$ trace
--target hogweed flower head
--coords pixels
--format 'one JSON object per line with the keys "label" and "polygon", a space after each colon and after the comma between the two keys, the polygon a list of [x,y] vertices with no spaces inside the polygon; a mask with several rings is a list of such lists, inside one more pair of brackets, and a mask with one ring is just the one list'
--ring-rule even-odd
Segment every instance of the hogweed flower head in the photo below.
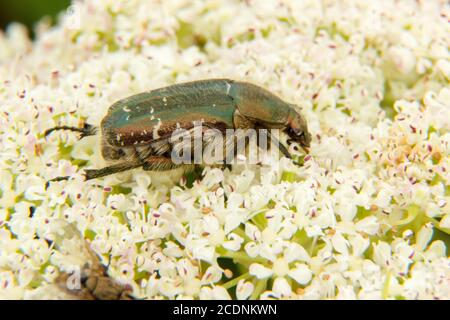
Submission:
{"label": "hogweed flower head", "polygon": [[[74,224],[117,281],[132,286],[135,297],[157,299],[450,299],[450,262],[447,253],[450,220],[450,110],[448,28],[449,10],[443,2],[419,2],[373,1],[362,6],[358,1],[327,3],[288,1],[282,7],[274,0],[255,5],[238,1],[206,1],[122,2],[90,1],[76,2],[53,29],[43,22],[38,26],[36,39],[32,42],[21,25],[12,25],[0,37],[0,297],[5,298],[58,298],[61,294],[51,285],[68,264],[79,265],[86,258],[75,252],[68,256],[45,239],[52,223],[59,218]],[[300,167],[288,159],[265,155],[260,164],[238,164],[229,169],[205,168],[201,177],[136,170],[84,183],[80,168],[98,168],[103,164],[98,137],[89,137],[78,142],[74,134],[60,133],[44,138],[43,131],[61,123],[73,126],[100,122],[110,105],[122,97],[179,82],[218,77],[245,79],[265,86],[301,107],[313,137],[309,156],[290,149]],[[70,180],[51,184],[46,191],[44,182],[55,176],[71,176]],[[70,242],[61,248],[70,250]]]}

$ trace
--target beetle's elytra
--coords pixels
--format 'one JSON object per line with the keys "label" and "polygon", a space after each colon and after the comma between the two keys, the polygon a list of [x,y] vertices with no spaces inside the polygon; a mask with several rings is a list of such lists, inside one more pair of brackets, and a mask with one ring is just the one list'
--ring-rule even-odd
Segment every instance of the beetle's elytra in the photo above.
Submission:
{"label": "beetle's elytra", "polygon": [[[192,130],[196,122],[224,133],[226,129],[281,129],[289,136],[288,143],[297,142],[308,153],[311,139],[305,118],[296,110],[294,105],[288,103],[266,90],[254,84],[226,79],[210,79],[177,84],[131,96],[114,103],[101,123],[100,128],[102,139],[102,154],[105,160],[113,162],[113,165],[97,170],[86,170],[86,180],[92,179],[142,166],[144,170],[159,171],[174,169],[182,165],[173,162],[170,156],[172,149],[176,147],[170,138],[177,129]],[[88,124],[83,128],[60,126],[47,130],[45,136],[55,130],[70,130],[83,133],[81,137],[95,134],[97,128]],[[285,156],[290,157],[286,148],[281,144],[277,145]],[[68,177],[60,177],[52,180],[62,180]]]}

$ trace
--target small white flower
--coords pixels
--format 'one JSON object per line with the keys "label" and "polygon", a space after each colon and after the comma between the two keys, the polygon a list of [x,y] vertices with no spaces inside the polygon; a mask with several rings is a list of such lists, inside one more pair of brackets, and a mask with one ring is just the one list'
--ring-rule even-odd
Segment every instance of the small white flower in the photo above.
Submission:
{"label": "small white flower", "polygon": [[357,296],[356,298],[355,290],[352,286],[348,285],[344,286],[342,286],[338,287],[338,293],[336,297],[336,299],[341,300],[356,300]]}
{"label": "small white flower", "polygon": [[424,251],[432,237],[433,233],[433,227],[431,223],[425,225],[421,228],[416,236],[416,246],[417,250],[422,251]]}
{"label": "small white flower", "polygon": [[255,276],[259,279],[262,279],[270,277],[273,273],[272,270],[262,265],[257,263],[252,263],[249,268],[249,272],[250,274]]}
{"label": "small white flower", "polygon": [[[450,228],[448,186],[450,179],[450,98],[449,81],[448,30],[441,2],[374,1],[362,6],[357,1],[333,2],[311,6],[309,2],[291,1],[289,6],[280,6],[273,0],[254,6],[219,0],[216,5],[200,1],[186,7],[170,2],[136,0],[131,2],[81,2],[76,5],[84,21],[75,29],[67,28],[67,16],[50,30],[43,30],[37,40],[30,40],[24,27],[14,24],[0,35],[0,201],[0,296],[6,298],[71,298],[52,284],[60,272],[87,262],[79,241],[63,236],[55,220],[70,221],[105,266],[110,256],[108,275],[131,284],[135,297],[153,299],[229,299],[232,291],[237,298],[286,299],[449,299],[449,260],[445,241],[432,239],[436,228],[445,233]],[[306,155],[295,142],[288,146],[293,160],[279,155],[277,147],[261,152],[250,150],[232,168],[206,167],[201,174],[181,169],[151,173],[140,168],[84,182],[83,170],[106,167],[100,147],[109,141],[101,134],[81,139],[77,132],[59,131],[43,137],[44,130],[61,125],[79,127],[86,123],[99,126],[113,103],[130,95],[174,84],[213,77],[211,71],[228,79],[242,79],[260,85],[292,104],[306,119],[312,138],[310,151]],[[206,105],[220,113],[220,101],[209,101]],[[149,119],[158,120],[158,107],[149,109]],[[257,165],[242,163],[255,155],[259,156]],[[169,95],[160,101],[167,108],[174,100]],[[59,176],[70,176],[69,181],[46,181]],[[127,102],[121,110],[130,115],[133,106]],[[328,34],[337,27],[345,37]],[[286,147],[288,137],[283,133],[278,138]],[[49,235],[54,233],[63,237],[61,243]],[[410,17],[419,5],[421,14]],[[227,85],[228,93],[237,88]]]}
{"label": "small white flower", "polygon": [[289,269],[288,275],[292,278],[298,283],[302,285],[305,285],[311,281],[312,275],[313,275],[311,271],[306,265],[297,263],[295,268],[290,270]]}
{"label": "small white flower", "polygon": [[244,241],[244,239],[236,234],[232,233],[227,236],[227,237],[229,240],[224,242],[223,245],[223,247],[229,250],[234,251],[238,251],[241,247],[241,245]]}
{"label": "small white flower", "polygon": [[348,241],[343,237],[341,233],[338,232],[332,237],[331,242],[332,243],[335,250],[340,253],[346,255],[348,255]]}
{"label": "small white flower", "polygon": [[379,228],[379,224],[377,220],[377,218],[372,216],[373,217],[367,217],[357,222],[355,225],[356,230],[360,232],[363,232],[369,235],[375,235]]}
{"label": "small white flower", "polygon": [[379,244],[373,244],[374,250],[374,261],[379,265],[385,267],[385,266],[389,266],[391,258],[391,249],[390,245],[385,242],[380,242],[377,243]]}
{"label": "small white flower", "polygon": [[441,220],[439,224],[439,227],[442,228],[450,229],[450,214],[446,214]]}
{"label": "small white flower", "polygon": [[241,214],[237,213],[230,213],[226,216],[225,221],[224,232],[227,234],[235,229],[243,222],[244,218],[245,217]]}
{"label": "small white flower", "polygon": [[292,291],[291,287],[287,281],[284,277],[278,277],[276,278],[275,278],[272,289],[273,292],[282,296],[286,297],[291,295]]}
{"label": "small white flower", "polygon": [[231,298],[226,289],[222,287],[218,286],[214,286],[213,288],[205,287],[201,288],[200,299],[205,300],[230,300]]}
{"label": "small white flower", "polygon": [[241,300],[245,300],[248,299],[253,292],[254,290],[254,285],[250,282],[248,282],[244,280],[240,280],[237,285],[236,288],[236,295],[237,299]]}

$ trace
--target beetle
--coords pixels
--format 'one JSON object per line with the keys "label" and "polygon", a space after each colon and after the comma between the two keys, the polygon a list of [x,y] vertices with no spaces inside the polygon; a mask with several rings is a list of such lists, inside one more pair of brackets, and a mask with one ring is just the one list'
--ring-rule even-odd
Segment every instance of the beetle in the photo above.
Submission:
{"label": "beetle", "polygon": [[[97,170],[85,170],[85,179],[89,180],[140,167],[149,171],[161,171],[174,169],[183,165],[172,162],[170,152],[175,146],[172,136],[176,129],[192,130],[196,122],[201,121],[203,126],[217,130],[224,134],[227,129],[280,129],[289,136],[288,143],[297,142],[308,153],[311,139],[305,118],[297,110],[295,105],[286,102],[274,94],[261,87],[251,83],[226,79],[207,79],[177,84],[141,93],[122,99],[111,105],[100,126],[101,136],[101,150],[103,158],[113,164]],[[97,127],[87,124],[82,128],[59,126],[46,130],[45,136],[56,130],[68,130],[80,132],[82,137],[96,134]],[[271,135],[271,139],[286,157],[291,158],[287,148]],[[65,180],[69,177],[58,177],[51,181]]]}

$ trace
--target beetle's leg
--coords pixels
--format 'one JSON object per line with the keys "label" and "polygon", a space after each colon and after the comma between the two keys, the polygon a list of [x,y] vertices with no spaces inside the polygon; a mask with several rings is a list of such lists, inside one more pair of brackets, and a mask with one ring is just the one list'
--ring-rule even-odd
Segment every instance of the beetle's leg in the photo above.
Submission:
{"label": "beetle's leg", "polygon": [[143,163],[135,162],[126,163],[128,162],[122,162],[124,163],[120,163],[109,166],[99,169],[85,169],[85,180],[89,180],[98,178],[121,172],[126,171],[137,168],[143,166]]}
{"label": "beetle's leg", "polygon": [[95,126],[85,123],[83,127],[83,128],[74,127],[66,126],[57,126],[52,128],[45,131],[44,134],[45,138],[47,136],[54,131],[59,130],[67,130],[71,131],[80,132],[81,133],[80,138],[81,139],[87,136],[95,135],[97,130]]}
{"label": "beetle's leg", "polygon": [[[251,128],[255,127],[255,126],[254,122],[247,117],[243,116],[238,109],[234,112],[234,116],[233,120],[236,128]],[[290,159],[292,158],[289,152],[286,147],[282,144],[280,142],[275,136],[271,134],[270,130],[267,130],[271,142],[275,144],[277,148],[281,151],[284,156]]]}
{"label": "beetle's leg", "polygon": [[[142,166],[142,163],[138,163],[134,162],[135,163],[121,163],[102,168],[103,169],[85,169],[85,181],[102,177],[116,173],[125,171],[140,167]],[[45,183],[45,189],[48,189],[50,182],[56,182],[60,181],[69,180],[71,176],[61,176],[50,180]]]}
{"label": "beetle's leg", "polygon": [[287,148],[273,135],[272,134],[270,130],[267,130],[268,134],[272,144],[273,142],[277,148],[281,151],[284,156],[290,159],[292,159],[292,157],[289,152]]}
{"label": "beetle's leg", "polygon": [[177,164],[173,163],[171,159],[166,157],[160,156],[151,156],[146,159],[145,160],[142,166],[144,170],[149,171],[166,171],[182,167],[184,165],[182,164]]}
{"label": "beetle's leg", "polygon": [[45,190],[47,190],[50,184],[50,182],[55,182],[60,181],[69,180],[70,176],[60,176],[62,177],[57,177],[46,182],[45,186]]}

